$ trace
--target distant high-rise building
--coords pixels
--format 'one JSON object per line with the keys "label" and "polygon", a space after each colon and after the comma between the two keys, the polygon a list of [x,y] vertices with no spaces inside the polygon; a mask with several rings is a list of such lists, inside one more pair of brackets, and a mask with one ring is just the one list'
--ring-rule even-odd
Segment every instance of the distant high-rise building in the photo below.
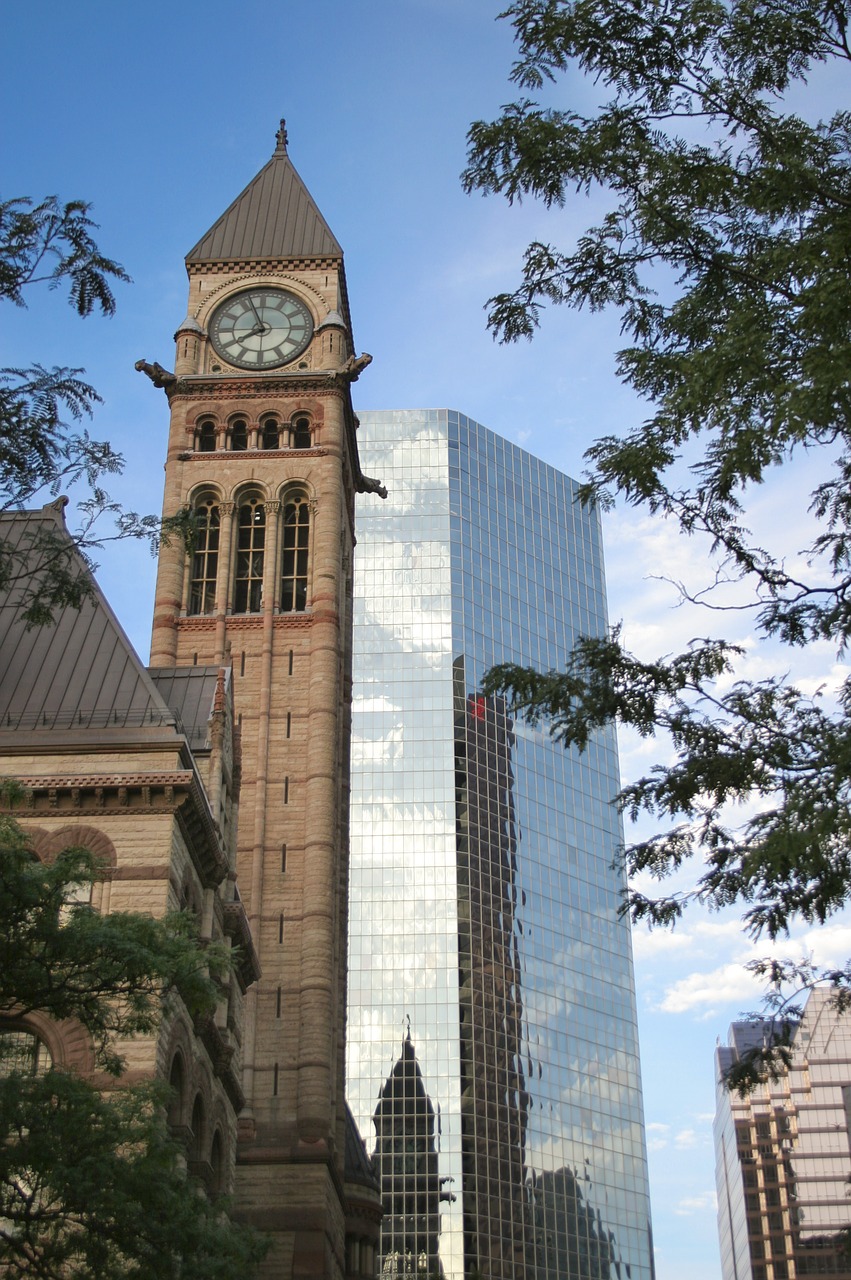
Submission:
{"label": "distant high-rise building", "polygon": [[809,996],[800,1024],[793,1028],[790,1067],[778,1081],[767,1080],[744,1099],[729,1091],[722,1076],[733,1064],[772,1033],[771,1023],[742,1022],[731,1025],[728,1045],[716,1050],[717,1100],[715,1134],[719,1229],[723,1280],[789,1280],[818,1275],[851,1280],[851,1128],[851,1015],[838,1013],[828,991],[816,990]]}
{"label": "distant high-rise building", "polygon": [[360,414],[359,451],[365,470],[382,475],[390,496],[379,512],[359,514],[355,591],[348,1089],[358,1126],[373,1150],[384,1197],[380,1274],[497,1280],[650,1280],[653,1266],[629,924],[622,917],[621,829],[612,801],[619,784],[614,732],[601,732],[583,755],[554,744],[545,731],[511,720],[503,701],[479,692],[484,670],[500,660],[560,668],[577,637],[605,631],[606,607],[599,516],[576,502],[575,482],[462,415],[443,410]]}

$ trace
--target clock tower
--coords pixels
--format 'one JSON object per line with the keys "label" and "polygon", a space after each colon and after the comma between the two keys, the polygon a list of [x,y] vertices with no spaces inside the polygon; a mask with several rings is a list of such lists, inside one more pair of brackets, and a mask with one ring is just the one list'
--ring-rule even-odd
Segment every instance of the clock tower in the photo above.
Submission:
{"label": "clock tower", "polygon": [[[239,798],[237,887],[250,922],[263,975],[250,991],[243,1024],[229,1023],[233,1054],[241,1058],[245,1106],[241,1113],[234,1202],[237,1214],[272,1237],[264,1277],[337,1277],[369,1274],[380,1209],[365,1166],[353,1181],[343,1157],[355,1140],[343,1093],[347,893],[353,519],[356,492],[384,492],[360,472],[350,386],[371,358],[354,354],[342,250],[290,161],[283,121],[272,158],[188,254],[189,312],[177,331],[174,374],[140,360],[138,366],[167,392],[171,414],[163,507],[166,518],[188,507],[194,513],[195,541],[190,554],[175,540],[160,550],[151,658],[153,668],[231,663],[243,757]],[[223,795],[218,820],[230,811]]]}

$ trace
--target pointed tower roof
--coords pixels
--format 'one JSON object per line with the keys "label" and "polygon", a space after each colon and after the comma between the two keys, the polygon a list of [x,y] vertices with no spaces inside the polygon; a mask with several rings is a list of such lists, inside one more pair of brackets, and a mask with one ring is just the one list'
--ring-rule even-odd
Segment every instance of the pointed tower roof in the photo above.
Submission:
{"label": "pointed tower roof", "polygon": [[275,152],[270,160],[187,255],[187,263],[209,261],[234,261],[324,257],[342,258],[342,250],[288,156],[285,121],[281,120]]}

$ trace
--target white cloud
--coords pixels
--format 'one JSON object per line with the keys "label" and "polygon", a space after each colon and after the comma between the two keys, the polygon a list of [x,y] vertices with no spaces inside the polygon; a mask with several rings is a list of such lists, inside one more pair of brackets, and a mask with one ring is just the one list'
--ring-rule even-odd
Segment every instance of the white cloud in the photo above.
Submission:
{"label": "white cloud", "polygon": [[668,1140],[670,1132],[670,1125],[665,1123],[657,1122],[646,1124],[645,1129],[648,1151],[654,1152],[665,1149],[668,1145]]}
{"label": "white cloud", "polygon": [[811,954],[817,966],[832,967],[843,965],[851,955],[851,924],[840,919],[831,924],[808,929],[796,942],[796,946],[802,948],[805,953]]}
{"label": "white cloud", "polygon": [[708,1009],[714,1012],[723,1003],[751,1001],[761,993],[761,986],[754,976],[739,963],[728,963],[707,972],[695,972],[669,986],[658,1008],[662,1011],[670,1013],[682,1013],[699,1009]]}
{"label": "white cloud", "polygon": [[678,1202],[674,1211],[678,1216],[690,1216],[695,1213],[700,1213],[717,1209],[717,1199],[715,1193],[707,1191],[701,1195],[681,1198]]}
{"label": "white cloud", "polygon": [[657,955],[681,952],[690,948],[694,942],[691,935],[684,931],[670,931],[659,928],[655,930],[635,930],[633,934],[633,948],[635,959],[645,959]]}
{"label": "white cloud", "polygon": [[675,955],[694,961],[704,957],[716,960],[722,951],[726,959],[742,958],[743,962],[753,957],[753,949],[744,937],[739,916],[706,919],[700,917],[699,909],[695,909],[687,923],[672,930],[661,928],[652,929],[636,928],[633,932],[633,947],[636,960],[641,965],[650,965],[654,958]]}
{"label": "white cloud", "polygon": [[[671,983],[664,974],[664,994],[652,1005],[656,1011],[671,1014],[689,1014],[705,1017],[717,1016],[724,1006],[735,1005],[735,1014],[745,1008],[758,1007],[766,985],[745,967],[749,961],[771,955],[784,959],[800,960],[809,956],[819,969],[842,966],[851,954],[851,911],[846,911],[831,924],[813,927],[798,927],[790,938],[773,944],[766,941],[752,941],[744,936],[739,919],[697,920],[691,928],[674,934],[658,934],[665,941],[657,943],[654,934],[636,934],[634,939],[636,956],[640,966],[651,971],[654,959],[672,955],[695,964],[703,958],[716,962],[703,969],[696,967]],[[681,942],[671,944],[676,937]]]}

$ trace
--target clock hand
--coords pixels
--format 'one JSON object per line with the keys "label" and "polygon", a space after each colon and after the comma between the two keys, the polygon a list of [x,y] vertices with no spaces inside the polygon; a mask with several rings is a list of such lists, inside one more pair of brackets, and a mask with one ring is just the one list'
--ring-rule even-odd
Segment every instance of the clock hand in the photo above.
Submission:
{"label": "clock hand", "polygon": [[249,333],[248,337],[261,336],[270,331],[271,326],[261,319],[253,299],[249,294],[248,300],[249,305],[254,314],[257,323],[253,329]]}
{"label": "clock hand", "polygon": [[257,321],[250,329],[240,331],[241,340],[245,340],[264,335],[270,331],[271,326],[260,318],[255,309],[253,307]]}

